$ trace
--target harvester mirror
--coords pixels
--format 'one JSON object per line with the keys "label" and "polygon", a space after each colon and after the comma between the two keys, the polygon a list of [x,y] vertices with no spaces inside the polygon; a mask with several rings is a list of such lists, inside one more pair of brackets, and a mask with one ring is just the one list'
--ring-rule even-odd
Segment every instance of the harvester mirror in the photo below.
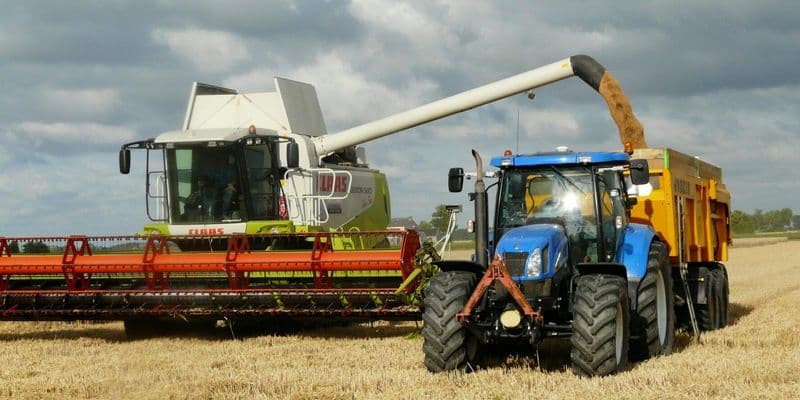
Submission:
{"label": "harvester mirror", "polygon": [[120,150],[119,155],[119,169],[121,174],[128,174],[130,171],[130,150],[126,148]]}
{"label": "harvester mirror", "polygon": [[287,145],[287,168],[299,168],[299,145],[295,142],[289,142]]}
{"label": "harvester mirror", "polygon": [[450,168],[448,176],[448,185],[449,191],[454,193],[461,192],[463,188],[464,176],[464,172],[462,168]]}
{"label": "harvester mirror", "polygon": [[649,168],[647,160],[641,159],[634,159],[630,161],[630,174],[631,182],[635,185],[641,185],[645,184],[649,182]]}

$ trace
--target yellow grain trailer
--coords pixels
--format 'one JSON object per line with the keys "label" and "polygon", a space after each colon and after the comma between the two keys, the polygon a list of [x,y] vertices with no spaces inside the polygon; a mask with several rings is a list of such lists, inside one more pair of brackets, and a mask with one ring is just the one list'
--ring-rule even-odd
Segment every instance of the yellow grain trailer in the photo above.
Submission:
{"label": "yellow grain trailer", "polygon": [[[678,274],[673,274],[676,289],[682,287],[693,295],[688,298],[694,300],[694,309],[701,329],[714,329],[727,325],[728,286],[727,272],[722,262],[728,259],[728,247],[731,242],[730,231],[730,194],[722,180],[722,168],[670,148],[644,148],[634,150],[632,159],[647,159],[650,171],[650,185],[639,191],[637,203],[631,210],[632,221],[651,225],[668,247],[670,262]],[[686,303],[676,304],[678,322],[688,327],[690,308]],[[677,280],[682,276],[686,278],[683,283]]]}

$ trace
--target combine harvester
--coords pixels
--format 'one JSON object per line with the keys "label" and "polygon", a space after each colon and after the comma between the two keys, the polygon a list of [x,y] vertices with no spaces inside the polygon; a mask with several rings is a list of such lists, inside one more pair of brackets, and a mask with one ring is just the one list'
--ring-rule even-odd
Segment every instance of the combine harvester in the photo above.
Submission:
{"label": "combine harvester", "polygon": [[[146,193],[148,216],[152,221],[143,234],[130,237],[0,237],[0,320],[125,320],[128,333],[171,319],[254,319],[261,322],[275,317],[319,319],[420,319],[421,290],[437,269],[429,264],[439,258],[429,246],[421,245],[415,231],[385,231],[391,213],[385,175],[367,166],[365,152],[356,145],[576,75],[597,89],[601,66],[587,56],[574,56],[542,67],[335,134],[327,134],[313,86],[276,77],[276,92],[243,94],[226,88],[196,83],[192,90],[182,130],[167,132],[153,139],[126,144],[120,151],[120,172],[130,172],[131,149],[146,150]],[[11,243],[46,241],[64,250],[58,255],[12,255]],[[613,116],[623,131],[615,105],[607,98]],[[139,252],[119,251],[134,246]]]}

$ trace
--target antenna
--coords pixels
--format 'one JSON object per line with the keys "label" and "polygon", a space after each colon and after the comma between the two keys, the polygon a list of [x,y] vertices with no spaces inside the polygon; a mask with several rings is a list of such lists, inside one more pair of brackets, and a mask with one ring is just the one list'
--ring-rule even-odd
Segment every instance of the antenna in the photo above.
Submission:
{"label": "antenna", "polygon": [[515,154],[519,154],[519,135],[520,131],[519,116],[519,105],[517,105],[517,121],[516,140],[516,145]]}

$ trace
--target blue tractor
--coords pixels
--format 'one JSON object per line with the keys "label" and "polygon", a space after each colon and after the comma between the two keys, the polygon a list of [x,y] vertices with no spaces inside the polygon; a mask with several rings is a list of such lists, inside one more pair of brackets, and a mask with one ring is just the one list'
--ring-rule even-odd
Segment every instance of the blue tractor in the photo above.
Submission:
{"label": "blue tractor", "polygon": [[[525,342],[535,345],[547,338],[571,338],[571,368],[578,375],[595,376],[608,375],[625,369],[629,359],[642,359],[672,352],[675,327],[671,270],[666,246],[650,226],[629,222],[630,210],[637,200],[629,191],[634,185],[646,185],[649,181],[647,160],[633,160],[624,152],[573,152],[563,147],[554,152],[496,157],[490,163],[499,170],[488,175],[497,178],[496,209],[489,233],[487,192],[480,156],[473,150],[477,166],[475,190],[469,197],[475,202],[476,253],[472,261],[445,261],[437,263],[441,271],[432,277],[425,291],[423,319],[425,365],[429,371],[465,370],[474,367],[481,351],[494,344],[510,341]],[[452,168],[449,175],[450,192],[461,191],[465,174],[462,168]]]}

